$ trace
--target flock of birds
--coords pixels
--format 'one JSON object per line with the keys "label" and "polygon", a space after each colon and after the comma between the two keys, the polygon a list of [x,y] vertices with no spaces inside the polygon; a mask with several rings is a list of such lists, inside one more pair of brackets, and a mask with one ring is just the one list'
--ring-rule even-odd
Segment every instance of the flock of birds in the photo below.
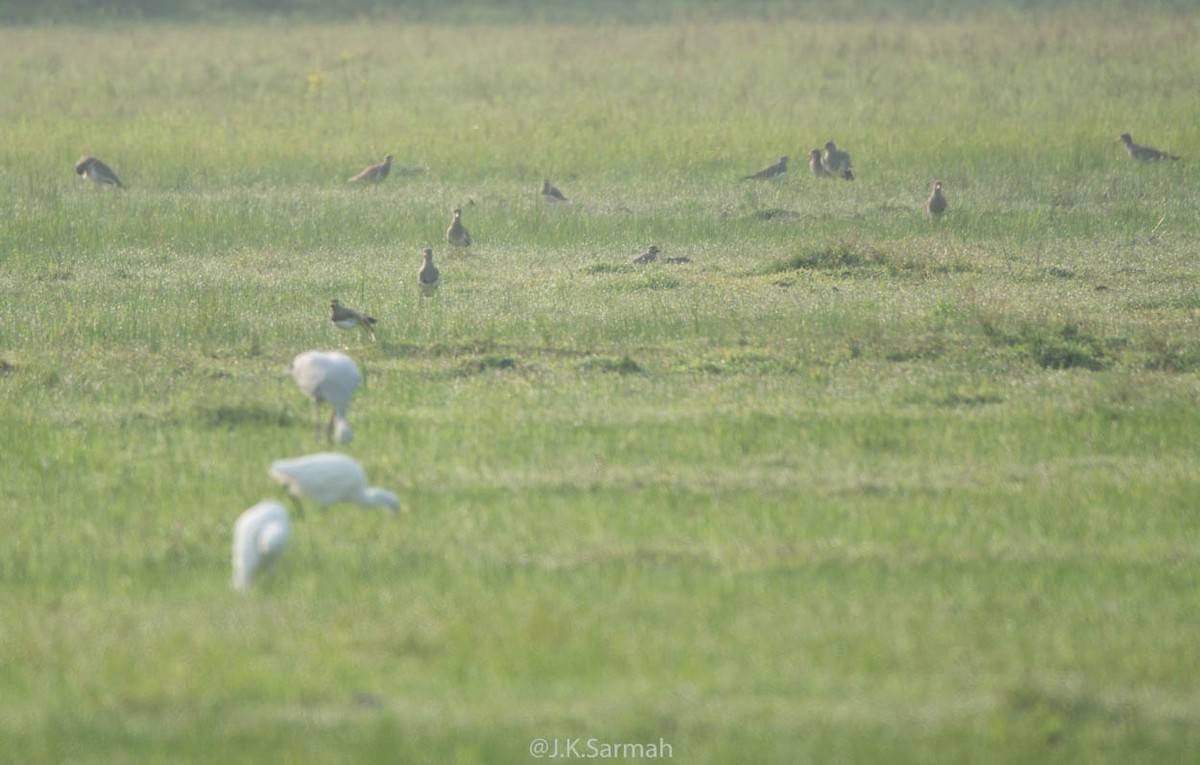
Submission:
{"label": "flock of birds", "polygon": [[[337,452],[322,452],[291,459],[280,459],[271,463],[268,474],[282,485],[296,506],[297,516],[303,516],[302,496],[322,506],[343,502],[369,507],[382,506],[395,513],[400,506],[396,493],[368,485],[365,471],[355,459]],[[313,351],[298,354],[286,369],[302,392],[313,401],[316,412],[316,438],[322,439],[322,404],[328,404],[331,413],[323,431],[327,441],[348,444],[353,436],[346,414],[352,397],[363,379],[353,360],[342,352]],[[235,522],[233,537],[233,588],[245,591],[258,574],[272,567],[288,544],[291,534],[291,517],[286,507],[276,500],[264,500],[243,512]],[[830,140],[823,149],[813,149],[809,155],[809,169],[814,176],[854,180],[852,157]],[[348,330],[363,329],[374,342],[376,319],[333,298],[330,305],[330,320],[337,328]],[[100,184],[126,188],[112,168],[96,157],[84,156],[74,165],[77,175]],[[421,297],[433,297],[441,282],[441,273],[433,261],[433,249],[425,248],[417,277]],[[1128,132],[1118,136],[1132,161],[1180,160],[1180,156],[1134,142]],[[455,207],[445,241],[459,251],[469,251],[473,239],[462,220],[462,209]],[[370,165],[347,180],[352,183],[380,183],[389,176],[394,156],[387,154],[381,163]],[[935,181],[925,206],[929,219],[941,218],[949,207],[940,181]],[[788,156],[782,156],[778,161],[753,174],[743,176],[743,180],[779,180],[788,174]],[[541,198],[549,204],[567,203],[569,199],[547,179],[542,182]],[[657,260],[661,250],[654,244],[632,262],[644,265]],[[665,258],[670,263],[689,263],[687,257]]]}

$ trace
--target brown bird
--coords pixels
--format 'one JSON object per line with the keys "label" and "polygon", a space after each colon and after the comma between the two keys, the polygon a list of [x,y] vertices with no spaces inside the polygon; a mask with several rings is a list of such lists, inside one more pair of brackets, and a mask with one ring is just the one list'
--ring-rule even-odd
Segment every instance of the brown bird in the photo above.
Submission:
{"label": "brown bird", "polygon": [[385,155],[384,162],[368,166],[356,175],[347,180],[351,183],[378,183],[383,181],[388,175],[390,171],[393,158],[391,154]]}
{"label": "brown bird", "polygon": [[823,164],[821,150],[819,149],[814,149],[810,152],[809,159],[809,167],[813,174],[819,177],[828,177],[830,174]]}
{"label": "brown bird", "polygon": [[550,203],[560,202],[565,202],[569,201],[559,189],[552,185],[549,180],[544,180],[541,192],[542,199]]}
{"label": "brown bird", "polygon": [[645,253],[637,257],[633,261],[634,264],[644,264],[657,260],[660,249],[655,245],[650,245]]}
{"label": "brown bird", "polygon": [[330,320],[336,326],[342,329],[351,330],[358,326],[367,331],[372,341],[376,339],[371,325],[377,324],[376,319],[354,309],[342,305],[336,298],[331,301],[330,308]]}
{"label": "brown bird", "polygon": [[82,156],[75,165],[75,170],[78,175],[98,183],[112,185],[119,188],[125,188],[113,170],[103,162],[91,156]]}
{"label": "brown bird", "polygon": [[1130,133],[1122,133],[1117,140],[1123,143],[1130,157],[1135,160],[1144,161],[1148,161],[1164,159],[1179,160],[1181,157],[1147,146],[1139,145],[1133,142]]}
{"label": "brown bird", "polygon": [[947,211],[947,201],[942,192],[942,181],[935,181],[931,194],[927,200],[926,206],[927,214],[930,219],[937,219]]}
{"label": "brown bird", "polygon": [[742,180],[777,180],[782,178],[786,175],[788,158],[787,156],[782,156],[779,161],[751,175],[743,176]]}
{"label": "brown bird", "polygon": [[453,246],[458,248],[467,249],[471,246],[471,237],[468,230],[463,224],[461,220],[461,209],[456,207],[452,210],[453,217],[452,221],[446,232],[447,242]]}
{"label": "brown bird", "polygon": [[825,143],[825,149],[822,155],[822,164],[826,172],[846,180],[854,180],[850,155],[846,152],[839,150],[833,141]]}
{"label": "brown bird", "polygon": [[420,292],[423,297],[432,297],[440,284],[440,272],[433,262],[433,253],[431,249],[427,248],[423,250],[424,261],[418,272],[418,284]]}

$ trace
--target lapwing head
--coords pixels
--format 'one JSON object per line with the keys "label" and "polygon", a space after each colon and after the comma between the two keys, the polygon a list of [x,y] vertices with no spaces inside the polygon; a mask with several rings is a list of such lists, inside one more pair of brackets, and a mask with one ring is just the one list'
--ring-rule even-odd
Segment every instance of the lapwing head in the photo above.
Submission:
{"label": "lapwing head", "polygon": [[1126,132],[1121,134],[1118,138],[1117,141],[1128,145],[1132,144],[1131,134]]}
{"label": "lapwing head", "polygon": [[461,208],[457,207],[452,210],[453,217],[457,219],[461,217]]}
{"label": "lapwing head", "polygon": [[423,255],[426,260],[431,260],[433,256],[432,248],[425,248],[423,251]]}
{"label": "lapwing head", "polygon": [[391,163],[393,159],[393,155],[389,154],[387,154],[384,159],[384,163],[386,164],[390,164]]}
{"label": "lapwing head", "polygon": [[75,163],[75,168],[77,175],[83,176],[87,172],[88,166],[95,160],[90,156],[84,155]]}
{"label": "lapwing head", "polygon": [[660,251],[657,245],[650,245],[648,249],[648,253],[654,254],[658,254]]}
{"label": "lapwing head", "polygon": [[934,190],[939,192],[942,188],[942,182],[940,181],[935,181],[934,186]]}
{"label": "lapwing head", "polygon": [[826,143],[824,149],[831,152],[837,150],[835,142],[831,140]]}

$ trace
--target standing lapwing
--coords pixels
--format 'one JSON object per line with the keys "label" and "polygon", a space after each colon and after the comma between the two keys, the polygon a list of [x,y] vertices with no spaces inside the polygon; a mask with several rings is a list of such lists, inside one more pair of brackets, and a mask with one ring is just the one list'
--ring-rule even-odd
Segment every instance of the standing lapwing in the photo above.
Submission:
{"label": "standing lapwing", "polygon": [[830,174],[823,164],[821,149],[813,149],[809,155],[809,168],[814,175],[820,177],[828,177]]}
{"label": "standing lapwing", "polygon": [[368,166],[356,175],[348,179],[348,183],[379,183],[386,179],[390,171],[393,158],[391,154],[385,155],[384,162]]}
{"label": "standing lapwing", "polygon": [[645,253],[637,257],[633,261],[634,264],[643,264],[652,262],[657,260],[660,251],[657,245],[650,245]]}
{"label": "standing lapwing", "polygon": [[846,152],[838,149],[834,141],[830,141],[825,144],[825,149],[822,155],[822,164],[825,171],[834,176],[850,180],[854,179],[850,155]]}
{"label": "standing lapwing", "polygon": [[330,320],[336,326],[342,329],[351,330],[357,327],[362,327],[369,334],[372,341],[376,339],[371,325],[377,324],[376,319],[361,312],[343,305],[336,298],[331,301],[330,308]]}
{"label": "standing lapwing", "polygon": [[1135,160],[1144,161],[1150,161],[1163,159],[1180,160],[1179,156],[1170,154],[1152,147],[1139,145],[1133,142],[1130,133],[1123,133],[1119,136],[1118,141],[1123,143],[1130,157]]}
{"label": "standing lapwing", "polygon": [[782,178],[786,175],[788,158],[787,156],[783,156],[775,163],[753,174],[742,177],[742,180],[777,180]]}
{"label": "standing lapwing", "polygon": [[432,297],[440,284],[440,273],[433,261],[433,253],[431,249],[427,248],[423,250],[424,261],[418,272],[418,283],[420,294],[424,297]]}
{"label": "standing lapwing", "polygon": [[942,191],[942,181],[935,181],[932,191],[926,202],[927,216],[931,219],[936,219],[942,216],[947,210],[947,201]]}
{"label": "standing lapwing", "polygon": [[472,240],[468,230],[461,221],[461,208],[455,207],[452,212],[453,216],[452,221],[446,232],[446,238],[448,243],[457,248],[466,250],[470,248]]}
{"label": "standing lapwing", "polygon": [[565,202],[569,201],[561,191],[557,188],[547,179],[543,181],[541,192],[541,196],[544,201],[552,203]]}
{"label": "standing lapwing", "polygon": [[90,156],[82,156],[75,165],[75,170],[78,175],[98,183],[112,185],[119,188],[124,188],[124,184],[120,180],[112,169],[100,160]]}

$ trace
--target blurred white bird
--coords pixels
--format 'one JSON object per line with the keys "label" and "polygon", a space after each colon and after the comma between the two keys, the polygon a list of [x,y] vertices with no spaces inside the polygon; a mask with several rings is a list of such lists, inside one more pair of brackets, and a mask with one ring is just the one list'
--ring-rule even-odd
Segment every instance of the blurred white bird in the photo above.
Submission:
{"label": "blurred white bird", "polygon": [[269,474],[284,485],[296,504],[298,514],[304,513],[297,498],[306,497],[323,506],[343,502],[357,504],[366,507],[381,505],[395,513],[399,506],[399,499],[393,492],[374,487],[368,487],[365,472],[360,464],[352,458],[340,453],[324,452],[291,459],[276,460],[270,465]]}
{"label": "blurred white bird", "polygon": [[348,444],[354,435],[346,419],[346,414],[350,400],[363,378],[351,357],[339,352],[307,351],[296,356],[290,363],[287,369],[300,389],[313,400],[316,411],[316,439],[320,441],[321,425],[321,402],[328,402],[331,408],[331,415],[325,430],[326,438],[332,441],[335,435],[339,443]]}
{"label": "blurred white bird", "polygon": [[290,536],[291,522],[287,509],[277,501],[265,499],[242,513],[236,521],[234,527],[232,553],[233,575],[233,589],[244,592],[258,573],[272,567],[287,545]]}

